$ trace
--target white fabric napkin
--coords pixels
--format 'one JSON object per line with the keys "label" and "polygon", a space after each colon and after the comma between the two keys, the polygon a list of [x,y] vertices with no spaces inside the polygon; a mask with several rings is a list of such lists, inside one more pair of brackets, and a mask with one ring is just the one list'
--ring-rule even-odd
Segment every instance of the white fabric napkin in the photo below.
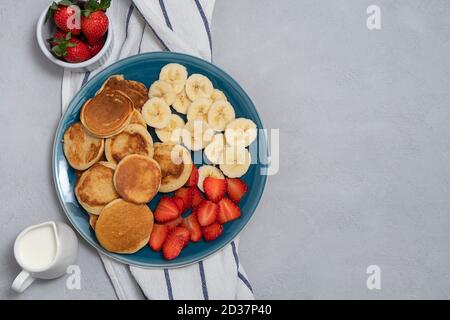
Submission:
{"label": "white fabric napkin", "polygon": [[[108,10],[114,30],[114,45],[111,55],[103,67],[125,57],[143,52],[167,50],[186,53],[211,61],[212,49],[210,27],[215,0],[113,0],[111,6]],[[119,299],[254,299],[252,289],[238,256],[238,238],[221,251],[203,261],[186,267],[174,269],[154,270],[139,268],[119,263],[99,253]],[[63,113],[74,95],[89,78],[100,70],[84,73],[76,73],[65,70],[62,85],[62,107]]]}

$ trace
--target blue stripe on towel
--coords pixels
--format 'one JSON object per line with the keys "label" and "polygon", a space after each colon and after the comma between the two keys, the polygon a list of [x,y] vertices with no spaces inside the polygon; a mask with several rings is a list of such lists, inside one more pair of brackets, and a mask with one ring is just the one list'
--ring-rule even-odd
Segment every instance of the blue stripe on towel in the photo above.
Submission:
{"label": "blue stripe on towel", "polygon": [[200,0],[194,0],[204,24],[207,35],[208,36],[209,44],[211,52],[211,58],[212,56],[212,42],[210,29],[208,21],[201,5],[199,1]]}
{"label": "blue stripe on towel", "polygon": [[166,24],[167,25],[169,29],[173,31],[173,29],[165,7],[164,1],[163,0],[159,0],[159,3],[165,20]]}
{"label": "blue stripe on towel", "polygon": [[173,294],[172,289],[171,282],[168,269],[164,269],[164,273],[167,287],[168,294],[168,298],[169,300],[173,300]]}
{"label": "blue stripe on towel", "polygon": [[89,78],[90,74],[90,71],[87,71],[85,74],[83,79],[82,82],[81,86],[82,86],[86,83]]}
{"label": "blue stripe on towel", "polygon": [[203,261],[200,261],[199,264],[199,270],[202,284],[202,288],[204,300],[209,300],[208,292],[206,283],[206,279],[203,265]]}
{"label": "blue stripe on towel", "polygon": [[237,252],[236,246],[233,240],[231,243],[233,255],[236,263],[237,268],[237,272],[238,278],[240,278],[243,283],[248,287],[251,292],[253,292],[253,290],[248,279],[246,279],[244,275],[239,272],[239,263],[240,265],[239,258]]}

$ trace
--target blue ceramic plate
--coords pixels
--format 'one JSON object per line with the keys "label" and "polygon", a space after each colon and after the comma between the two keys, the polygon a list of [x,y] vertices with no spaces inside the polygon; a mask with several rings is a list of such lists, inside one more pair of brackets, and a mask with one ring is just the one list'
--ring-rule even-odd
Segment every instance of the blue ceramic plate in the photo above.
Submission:
{"label": "blue ceramic plate", "polygon": [[[203,60],[188,55],[166,52],[140,54],[124,59],[113,64],[95,76],[83,86],[70,103],[57,128],[53,149],[53,177],[59,199],[67,217],[83,238],[93,246],[107,255],[123,263],[148,268],[165,268],[178,267],[197,262],[216,252],[234,239],[250,220],[261,198],[266,182],[266,175],[261,174],[262,164],[267,163],[267,147],[265,137],[260,137],[252,144],[258,144],[258,162],[251,165],[249,171],[242,177],[249,187],[249,191],[239,203],[242,215],[240,219],[225,224],[222,236],[214,241],[207,243],[203,241],[196,243],[191,243],[181,252],[180,256],[171,261],[164,260],[161,254],[154,252],[147,246],[132,255],[113,254],[103,249],[97,241],[94,232],[89,226],[87,213],[78,203],[74,194],[74,190],[76,179],[74,170],[69,166],[64,156],[62,140],[64,132],[73,123],[79,121],[80,109],[86,100],[93,97],[104,81],[110,76],[116,74],[123,74],[126,79],[137,80],[149,87],[151,83],[158,79],[160,70],[165,64],[173,62],[186,66],[189,74],[198,73],[205,75],[211,80],[215,88],[222,90],[235,109],[236,117],[244,117],[253,120],[259,129],[264,128],[261,120],[252,102],[248,96],[235,80],[219,68]],[[159,200],[160,194],[149,203],[150,208],[154,210]],[[158,141],[153,129],[149,129],[154,141]]]}

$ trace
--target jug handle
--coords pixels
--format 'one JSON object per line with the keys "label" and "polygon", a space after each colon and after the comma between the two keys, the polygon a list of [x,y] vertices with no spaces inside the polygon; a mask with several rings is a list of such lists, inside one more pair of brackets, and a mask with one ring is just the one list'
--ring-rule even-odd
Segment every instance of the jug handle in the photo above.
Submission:
{"label": "jug handle", "polygon": [[11,288],[15,291],[19,293],[21,293],[27,289],[33,282],[36,279],[32,277],[32,276],[28,271],[22,270],[13,282]]}

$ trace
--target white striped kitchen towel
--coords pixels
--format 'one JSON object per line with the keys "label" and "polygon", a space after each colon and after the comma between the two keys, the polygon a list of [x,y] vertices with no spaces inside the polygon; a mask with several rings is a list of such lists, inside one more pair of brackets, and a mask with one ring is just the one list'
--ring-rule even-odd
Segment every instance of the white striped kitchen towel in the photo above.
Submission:
{"label": "white striped kitchen towel", "polygon": [[[210,27],[215,0],[113,0],[109,12],[114,30],[114,46],[111,54],[104,67],[119,59],[142,52],[170,50],[195,55],[211,62],[212,48]],[[119,299],[254,299],[252,289],[238,256],[238,238],[221,251],[203,261],[186,267],[175,269],[153,270],[124,265],[115,261],[100,253],[101,258]],[[73,73],[66,70],[63,77],[62,88],[62,107],[64,111],[73,96],[88,79],[99,70],[85,73]]]}

